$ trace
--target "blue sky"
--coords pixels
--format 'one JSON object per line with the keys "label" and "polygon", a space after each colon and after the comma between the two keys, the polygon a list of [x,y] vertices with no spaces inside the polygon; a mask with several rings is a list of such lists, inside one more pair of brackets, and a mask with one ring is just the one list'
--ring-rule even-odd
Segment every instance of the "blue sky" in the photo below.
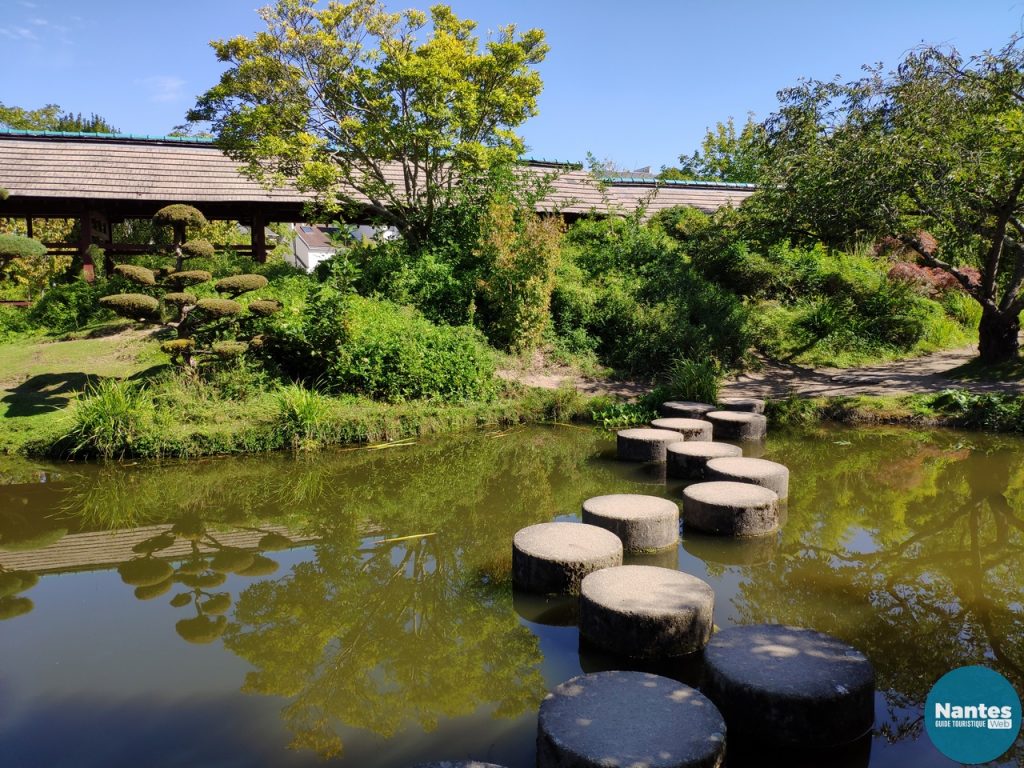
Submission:
{"label": "blue sky", "polygon": [[[1024,27],[1024,0],[962,0],[830,2],[823,0],[676,0],[516,0],[451,0],[458,15],[478,21],[481,33],[505,23],[545,29],[552,52],[540,69],[545,82],[539,115],[521,127],[532,156],[581,161],[588,151],[628,168],[671,164],[697,147],[707,127],[732,115],[741,122],[749,110],[761,119],[776,107],[776,92],[802,78],[856,77],[861,64],[880,61],[893,66],[905,52],[925,41],[950,44],[967,53],[999,46]],[[3,61],[0,94],[2,103],[34,108],[54,101],[69,111],[98,112],[124,132],[163,134],[182,121],[195,96],[217,81],[221,68],[208,45],[208,40],[255,32],[262,24],[254,12],[262,0],[92,0],[0,0],[0,49]],[[401,0],[389,3],[389,8],[426,7],[428,2]]]}

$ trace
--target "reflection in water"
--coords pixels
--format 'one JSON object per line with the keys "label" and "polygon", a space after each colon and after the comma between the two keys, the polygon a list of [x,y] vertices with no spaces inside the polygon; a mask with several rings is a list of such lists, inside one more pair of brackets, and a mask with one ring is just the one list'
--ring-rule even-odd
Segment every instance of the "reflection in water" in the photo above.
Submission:
{"label": "reflection in water", "polygon": [[[512,595],[509,580],[511,535],[522,526],[576,513],[585,497],[610,493],[656,493],[678,500],[679,484],[648,468],[614,462],[609,437],[588,429],[535,429],[480,433],[390,450],[353,450],[296,458],[284,456],[154,464],[61,467],[59,478],[23,465],[0,486],[0,620],[0,647],[9,669],[30,681],[53,659],[38,658],[32,641],[89,571],[113,573],[114,594],[104,586],[88,598],[117,620],[89,640],[111,648],[131,647],[131,627],[162,618],[166,642],[211,659],[239,659],[247,666],[218,695],[239,697],[239,689],[274,708],[287,736],[253,734],[254,751],[273,764],[288,742],[300,755],[364,760],[384,744],[404,745],[379,764],[408,765],[423,757],[459,756],[460,735],[439,754],[426,749],[426,734],[472,721],[476,743],[497,744],[514,733],[529,746],[537,706],[546,689],[582,670],[621,668],[624,662],[579,645],[574,602]],[[791,467],[792,487],[787,523],[780,535],[746,542],[684,534],[681,547],[630,561],[692,570],[716,588],[716,623],[781,622],[825,630],[862,649],[875,664],[881,696],[875,736],[827,756],[829,765],[893,762],[891,749],[910,750],[905,762],[942,764],[919,734],[923,699],[936,679],[955,666],[978,663],[997,669],[1024,689],[1024,606],[1024,454],[1022,441],[944,432],[826,430],[770,438],[764,455]],[[203,686],[203,671],[186,665],[175,671],[174,690],[185,698]],[[686,682],[700,682],[700,655],[658,669]],[[770,757],[735,744],[730,763],[753,765]],[[0,733],[0,749],[35,743],[18,730]],[[511,751],[496,763],[529,765],[533,754]],[[775,755],[783,764],[816,764],[817,757]],[[20,629],[23,644],[5,645],[4,628]],[[71,688],[67,695],[87,699],[89,692]],[[122,674],[115,662],[104,675]]]}

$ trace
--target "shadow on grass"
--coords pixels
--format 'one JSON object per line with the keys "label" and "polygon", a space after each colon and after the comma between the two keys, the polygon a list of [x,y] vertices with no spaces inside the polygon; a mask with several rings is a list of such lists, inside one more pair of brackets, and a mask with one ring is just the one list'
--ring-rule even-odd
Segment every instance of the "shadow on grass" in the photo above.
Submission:
{"label": "shadow on grass", "polygon": [[[8,391],[0,401],[8,405],[5,418],[30,417],[66,408],[73,397],[95,386],[106,377],[80,372],[61,372],[35,375]],[[148,381],[172,367],[168,364],[158,364],[132,375],[128,380],[133,381]]]}

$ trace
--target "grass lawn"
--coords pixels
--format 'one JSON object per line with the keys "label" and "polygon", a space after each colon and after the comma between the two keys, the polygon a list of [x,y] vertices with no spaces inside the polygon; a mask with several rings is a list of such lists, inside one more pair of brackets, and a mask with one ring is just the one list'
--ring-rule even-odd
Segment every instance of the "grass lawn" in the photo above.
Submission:
{"label": "grass lawn", "polygon": [[108,377],[125,378],[166,362],[166,357],[159,349],[159,343],[146,332],[123,330],[116,334],[65,341],[54,341],[43,339],[20,340],[0,345],[0,453],[14,452],[32,435],[58,428],[63,411],[71,400],[91,384]]}

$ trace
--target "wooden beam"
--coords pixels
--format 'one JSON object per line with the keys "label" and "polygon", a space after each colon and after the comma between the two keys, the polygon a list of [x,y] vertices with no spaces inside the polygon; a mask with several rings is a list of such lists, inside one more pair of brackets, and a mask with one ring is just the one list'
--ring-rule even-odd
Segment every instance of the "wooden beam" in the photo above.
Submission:
{"label": "wooden beam", "polygon": [[90,212],[86,210],[79,215],[79,230],[78,253],[82,263],[83,276],[86,281],[92,283],[95,279],[95,267],[89,250],[92,243],[92,226]]}

